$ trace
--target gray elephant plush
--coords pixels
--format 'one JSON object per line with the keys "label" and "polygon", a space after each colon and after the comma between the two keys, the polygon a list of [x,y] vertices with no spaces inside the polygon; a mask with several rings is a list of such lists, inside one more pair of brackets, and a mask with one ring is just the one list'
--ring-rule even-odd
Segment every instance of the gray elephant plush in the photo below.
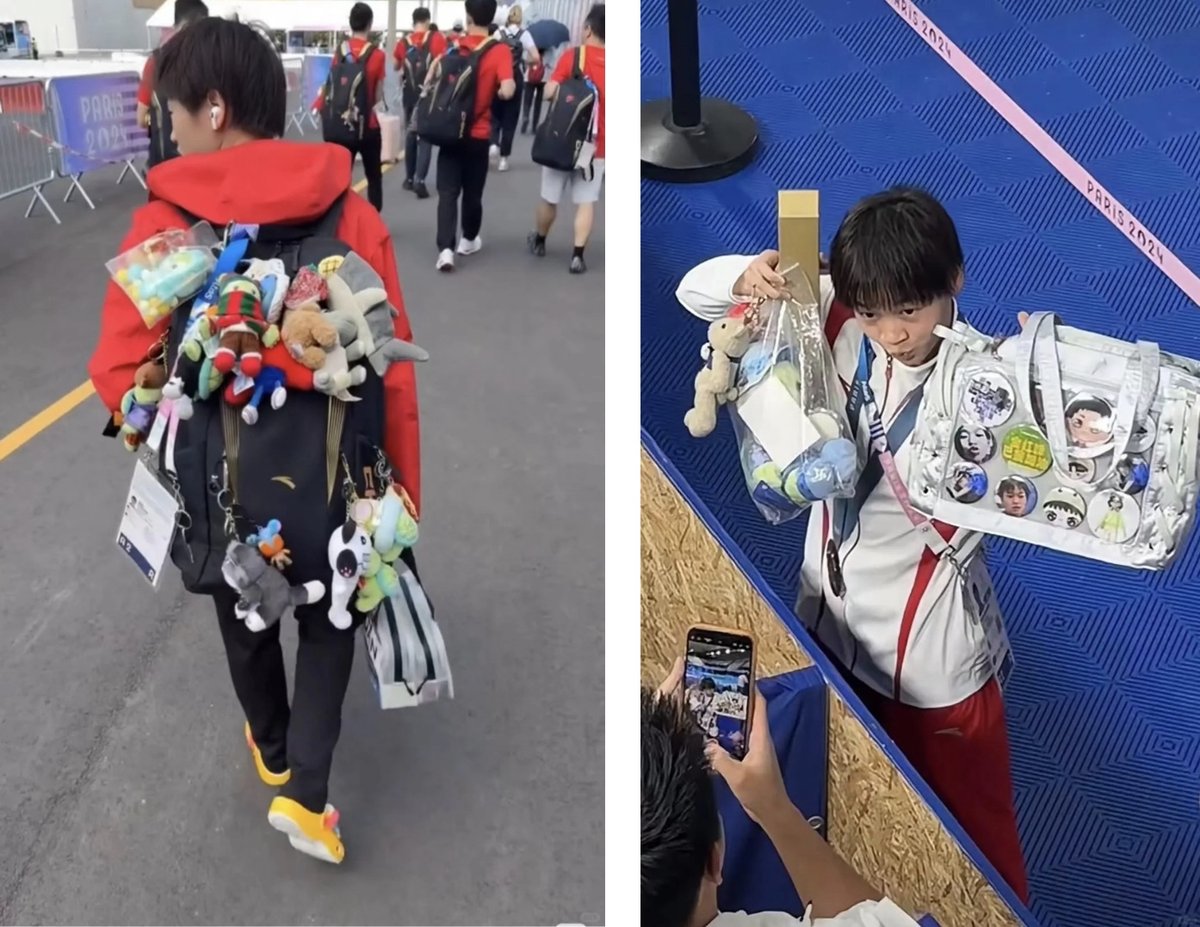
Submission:
{"label": "gray elephant plush", "polygon": [[331,311],[326,316],[338,328],[339,336],[351,362],[366,357],[381,378],[391,364],[398,361],[425,362],[430,357],[423,348],[395,338],[393,319],[400,313],[389,303],[383,281],[369,263],[353,251],[344,258],[336,273],[327,278]]}
{"label": "gray elephant plush", "polygon": [[275,624],[298,605],[312,604],[321,599],[326,587],[319,581],[312,581],[299,586],[291,586],[282,574],[268,563],[254,546],[235,540],[229,544],[222,566],[222,573],[227,583],[241,594],[234,613],[252,631],[261,631]]}

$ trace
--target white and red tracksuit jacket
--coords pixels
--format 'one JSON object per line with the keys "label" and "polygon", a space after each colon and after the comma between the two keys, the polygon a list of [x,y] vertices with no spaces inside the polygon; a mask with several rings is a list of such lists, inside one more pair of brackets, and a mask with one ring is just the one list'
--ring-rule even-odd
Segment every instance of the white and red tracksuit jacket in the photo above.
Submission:
{"label": "white and red tracksuit jacket", "polygon": [[[993,674],[983,628],[970,618],[964,606],[965,585],[951,561],[934,556],[906,516],[885,476],[862,504],[858,529],[841,539],[839,553],[846,594],[840,599],[831,589],[824,553],[835,511],[831,504],[814,504],[807,531],[796,614],[862,683],[890,698],[915,707],[938,708],[960,703],[983,687]],[[732,288],[754,258],[732,254],[703,262],[686,275],[675,294],[684,308],[707,322],[719,318],[744,299],[733,295]],[[909,367],[889,358],[880,345],[873,345],[875,358],[869,379],[887,429],[907,398],[931,374],[941,355],[919,367]],[[855,376],[863,333],[852,312],[835,302],[830,278],[821,278],[821,308],[838,375],[847,388]],[[971,532],[934,522],[943,539],[958,549],[975,548],[980,539]],[[895,456],[901,477],[907,472],[910,443],[906,441]],[[865,409],[856,433],[864,451],[869,440]]]}

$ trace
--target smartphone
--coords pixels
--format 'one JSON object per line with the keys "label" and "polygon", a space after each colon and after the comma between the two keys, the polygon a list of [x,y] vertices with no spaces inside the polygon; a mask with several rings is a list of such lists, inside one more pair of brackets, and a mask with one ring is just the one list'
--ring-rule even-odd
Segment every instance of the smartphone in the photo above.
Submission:
{"label": "smartphone", "polygon": [[686,703],[698,727],[705,738],[716,742],[738,760],[744,758],[748,745],[754,681],[754,640],[750,633],[697,624],[689,629],[686,636],[684,690]]}

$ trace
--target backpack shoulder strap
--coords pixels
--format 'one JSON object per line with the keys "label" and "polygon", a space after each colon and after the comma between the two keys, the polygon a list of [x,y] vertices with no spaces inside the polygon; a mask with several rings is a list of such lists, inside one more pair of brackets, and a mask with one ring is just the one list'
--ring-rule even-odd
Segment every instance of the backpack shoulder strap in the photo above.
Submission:
{"label": "backpack shoulder strap", "polygon": [[573,76],[577,79],[581,79],[585,77],[584,65],[585,63],[585,46],[580,45],[576,48],[574,56],[574,71]]}
{"label": "backpack shoulder strap", "polygon": [[351,194],[347,191],[334,202],[324,214],[307,223],[281,223],[260,226],[256,241],[266,244],[284,244],[295,243],[308,238],[336,238],[336,231],[344,211],[346,197]]}

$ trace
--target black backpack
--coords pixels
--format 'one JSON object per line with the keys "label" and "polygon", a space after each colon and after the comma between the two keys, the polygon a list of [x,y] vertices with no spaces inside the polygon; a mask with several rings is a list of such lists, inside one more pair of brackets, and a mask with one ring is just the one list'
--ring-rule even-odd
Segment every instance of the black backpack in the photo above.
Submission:
{"label": "black backpack", "polygon": [[[383,451],[384,415],[383,384],[370,364],[360,361],[368,371],[365,383],[352,389],[360,401],[348,404],[315,391],[290,390],[282,409],[265,408],[256,425],[244,425],[238,410],[223,402],[224,387],[206,401],[195,400],[193,418],[180,422],[173,450],[175,480],[190,524],[176,533],[170,554],[188,591],[207,595],[228,588],[220,570],[232,528],[242,540],[273,518],[279,519],[292,563],[283,571],[292,585],[318,579],[329,586],[328,544],[333,531],[346,521],[346,498],[342,493],[349,477],[360,494],[366,492],[368,471],[376,486],[391,467]],[[245,258],[281,259],[290,278],[299,268],[352,250],[334,235],[343,207],[343,197],[320,219],[308,225],[261,226]],[[187,301],[173,313],[167,344],[167,369],[173,369],[193,301]],[[170,484],[164,443],[158,467]],[[233,503],[231,525],[222,503]],[[183,213],[188,224],[200,220]],[[320,604],[328,606],[328,592]]]}
{"label": "black backpack", "polygon": [[[150,119],[150,142],[147,169],[179,156],[178,148],[172,139],[173,125],[169,109],[156,88],[152,93],[149,111]],[[160,52],[156,49],[153,54],[156,76]]]}
{"label": "black backpack", "polygon": [[593,125],[598,91],[586,77],[583,69],[585,49],[581,47],[574,49],[574,62],[571,74],[560,86],[544,120],[537,128],[530,155],[535,163],[560,171],[571,171],[579,167],[590,167],[578,163],[584,142],[593,141]]}
{"label": "black backpack", "polygon": [[508,44],[512,55],[512,62],[514,79],[520,76],[523,72],[525,51],[522,42],[522,38],[525,33],[525,29],[520,29],[514,34],[510,35],[506,33],[504,41]]}
{"label": "black backpack", "polygon": [[431,62],[431,55],[429,49],[430,41],[427,32],[426,37],[420,46],[414,44],[411,35],[406,41],[406,48],[403,63],[402,87],[403,101],[406,108],[412,108],[418,99],[428,74]]}
{"label": "black backpack", "polygon": [[342,45],[331,67],[325,87],[323,109],[323,136],[325,141],[346,144],[362,140],[370,115],[370,89],[365,67],[376,50],[373,43],[366,43],[358,55],[352,55],[348,41]]}
{"label": "black backpack", "polygon": [[436,61],[433,67],[433,77],[417,104],[416,119],[417,131],[422,139],[438,146],[454,145],[466,138],[474,118],[479,66],[482,56],[495,45],[495,40],[489,37],[473,52],[464,55],[462,48],[454,47]]}

